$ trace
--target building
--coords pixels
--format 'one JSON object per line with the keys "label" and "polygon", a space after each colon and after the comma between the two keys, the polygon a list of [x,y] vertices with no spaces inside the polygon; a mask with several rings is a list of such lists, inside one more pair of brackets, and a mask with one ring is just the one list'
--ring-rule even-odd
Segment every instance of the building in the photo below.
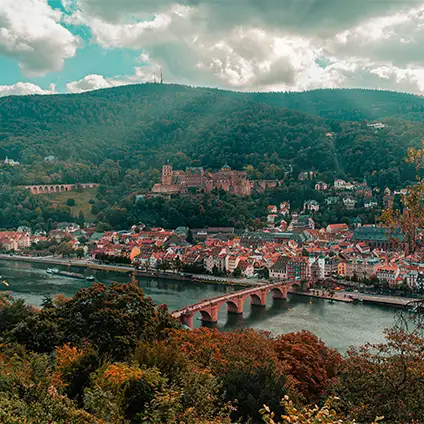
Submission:
{"label": "building", "polygon": [[270,279],[277,280],[283,280],[287,279],[287,265],[290,259],[286,256],[281,256],[274,265],[270,268],[269,273],[270,271]]}
{"label": "building", "polygon": [[298,178],[300,181],[313,180],[316,175],[314,171],[302,171],[304,172],[299,173]]}
{"label": "building", "polygon": [[343,224],[329,224],[326,228],[326,232],[331,234],[344,233],[348,231],[349,229],[346,223],[341,223]]}
{"label": "building", "polygon": [[279,212],[280,214],[285,216],[290,214],[290,202],[284,202],[280,203],[280,208]]}
{"label": "building", "polygon": [[308,215],[298,215],[297,213],[292,215],[292,220],[288,228],[288,231],[292,231],[308,229],[315,229],[315,223],[312,218]]}
{"label": "building", "polygon": [[31,239],[28,233],[26,232],[5,231],[0,233],[0,250],[9,251],[18,251],[27,248],[31,246]]}
{"label": "building", "polygon": [[9,159],[7,156],[4,161],[4,165],[11,166],[16,166],[20,165],[20,162],[16,161],[12,159]]}
{"label": "building", "polygon": [[391,192],[389,188],[386,188],[385,191],[383,199],[383,205],[384,209],[391,209],[393,208],[394,200],[394,196]]}
{"label": "building", "polygon": [[347,210],[352,210],[354,209],[357,202],[356,200],[351,197],[346,197],[344,198],[343,199],[343,203]]}
{"label": "building", "polygon": [[304,203],[304,210],[311,212],[318,212],[320,208],[320,207],[319,203],[315,200],[309,200]]}
{"label": "building", "polygon": [[367,127],[374,129],[383,129],[387,126],[386,125],[380,122],[376,122],[378,123],[369,123],[368,122]]}
{"label": "building", "polygon": [[372,199],[365,200],[364,203],[364,207],[368,209],[377,207],[378,205],[378,201],[374,198],[370,198]]}
{"label": "building", "polygon": [[278,211],[277,206],[273,205],[269,205],[267,209],[268,209],[268,213],[272,214],[276,214]]}
{"label": "building", "polygon": [[339,199],[339,197],[335,196],[330,196],[325,199],[326,204],[329,205],[334,205],[338,203]]}
{"label": "building", "polygon": [[315,190],[320,191],[324,191],[328,190],[328,184],[327,184],[324,182],[319,182],[315,184]]}
{"label": "building", "polygon": [[355,187],[352,183],[344,181],[345,180],[340,179],[336,179],[334,182],[334,186],[336,190],[353,190]]}
{"label": "building", "polygon": [[346,268],[345,275],[351,278],[355,276],[356,278],[361,280],[366,279],[370,279],[371,277],[376,275],[377,271],[380,266],[380,260],[376,258],[365,258],[359,257],[349,259],[346,263]]}
{"label": "building", "polygon": [[399,269],[396,265],[386,264],[381,266],[380,266],[376,273],[379,283],[382,286],[389,286],[390,288],[395,287],[397,278],[398,278],[399,274]]}
{"label": "building", "polygon": [[[171,165],[167,164],[162,167],[161,183],[153,185],[152,193],[173,194],[177,194],[186,193],[193,190],[197,192],[209,192],[215,189],[220,189],[236,195],[245,196],[250,195],[254,184],[247,177],[247,173],[243,171],[237,171],[233,170],[227,165],[223,166],[220,170],[214,173],[207,172],[201,167],[192,167],[186,168],[186,171],[174,171]],[[264,186],[268,187],[269,183]]]}
{"label": "building", "polygon": [[356,242],[360,242],[362,241],[368,243],[371,248],[377,248],[385,250],[389,250],[398,247],[403,247],[404,237],[399,232],[393,233],[388,228],[372,226],[362,226],[357,228],[356,228],[352,236],[352,241]]}
{"label": "building", "polygon": [[287,264],[286,273],[288,279],[294,280],[298,280],[302,281],[304,280],[308,280],[310,276],[310,269],[309,260],[307,257],[299,256],[298,257],[290,258]]}
{"label": "building", "polygon": [[270,269],[270,279],[277,280],[291,279],[292,280],[307,280],[310,276],[310,271],[309,258],[301,256],[290,258],[286,256],[281,256],[278,260]]}

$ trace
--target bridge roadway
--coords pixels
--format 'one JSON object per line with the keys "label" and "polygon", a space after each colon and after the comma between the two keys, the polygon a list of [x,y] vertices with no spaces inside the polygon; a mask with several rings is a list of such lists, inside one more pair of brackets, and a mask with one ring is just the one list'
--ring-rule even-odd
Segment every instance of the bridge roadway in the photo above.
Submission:
{"label": "bridge roadway", "polygon": [[214,323],[218,321],[218,313],[222,305],[226,302],[228,313],[241,314],[243,313],[244,304],[247,297],[251,297],[251,304],[258,306],[266,306],[267,294],[272,291],[274,299],[286,299],[287,293],[294,282],[278,282],[246,289],[196,303],[180,310],[175,311],[171,314],[174,318],[179,319],[181,323],[191,328],[193,327],[194,314],[200,312],[202,321]]}

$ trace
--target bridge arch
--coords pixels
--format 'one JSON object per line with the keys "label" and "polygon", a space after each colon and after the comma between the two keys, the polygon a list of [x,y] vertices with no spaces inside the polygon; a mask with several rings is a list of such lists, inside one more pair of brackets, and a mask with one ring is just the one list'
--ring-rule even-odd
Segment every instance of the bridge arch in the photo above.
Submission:
{"label": "bridge arch", "polygon": [[276,299],[285,299],[286,297],[286,291],[282,289],[283,288],[277,286],[272,288],[268,291],[268,294],[271,293],[273,298]]}
{"label": "bridge arch", "polygon": [[259,293],[252,293],[254,294],[250,294],[251,305],[258,306],[266,306],[266,295],[264,300],[264,296]]}
{"label": "bridge arch", "polygon": [[240,305],[240,302],[237,302],[230,300],[226,302],[227,308],[227,312],[233,314],[242,314],[243,312],[243,305],[244,304]]}
{"label": "bridge arch", "polygon": [[55,192],[59,192],[60,190],[59,186],[56,186],[55,188]]}
{"label": "bridge arch", "polygon": [[216,322],[208,311],[201,309],[199,312],[201,316],[201,320],[204,322]]}
{"label": "bridge arch", "polygon": [[65,189],[63,185],[61,185],[60,188],[60,192],[63,192]]}
{"label": "bridge arch", "polygon": [[302,288],[301,283],[297,282],[295,283],[294,283],[291,285],[292,289],[296,291],[300,291]]}

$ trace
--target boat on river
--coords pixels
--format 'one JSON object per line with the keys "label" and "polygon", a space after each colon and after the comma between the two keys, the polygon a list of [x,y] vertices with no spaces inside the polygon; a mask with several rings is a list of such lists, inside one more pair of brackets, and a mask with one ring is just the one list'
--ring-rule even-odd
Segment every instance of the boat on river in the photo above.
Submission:
{"label": "boat on river", "polygon": [[58,272],[54,274],[57,275],[71,278],[78,279],[85,279],[85,277],[84,275],[72,272],[64,271],[58,271]]}
{"label": "boat on river", "polygon": [[92,275],[88,276],[86,278],[87,281],[94,281],[95,279],[96,278]]}
{"label": "boat on river", "polygon": [[47,268],[47,271],[46,272],[50,274],[58,274],[59,272],[60,271],[56,268]]}

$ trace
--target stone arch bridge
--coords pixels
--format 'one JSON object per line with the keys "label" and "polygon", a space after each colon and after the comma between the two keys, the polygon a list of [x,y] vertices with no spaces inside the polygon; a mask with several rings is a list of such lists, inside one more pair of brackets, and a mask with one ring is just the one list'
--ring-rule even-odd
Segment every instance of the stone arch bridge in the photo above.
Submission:
{"label": "stone arch bridge", "polygon": [[222,296],[206,300],[173,312],[172,316],[188,327],[193,328],[194,315],[200,311],[202,322],[216,323],[218,320],[218,312],[223,304],[227,303],[227,312],[231,314],[242,314],[244,306],[245,300],[250,297],[251,305],[266,306],[267,296],[271,291],[274,299],[286,299],[287,294],[293,283],[291,282],[280,282],[249,288]]}
{"label": "stone arch bridge", "polygon": [[94,188],[100,185],[96,183],[83,183],[79,184],[60,184],[38,185],[28,185],[24,187],[29,190],[33,195],[44,194],[64,192],[73,191],[75,188],[80,187],[83,189]]}

